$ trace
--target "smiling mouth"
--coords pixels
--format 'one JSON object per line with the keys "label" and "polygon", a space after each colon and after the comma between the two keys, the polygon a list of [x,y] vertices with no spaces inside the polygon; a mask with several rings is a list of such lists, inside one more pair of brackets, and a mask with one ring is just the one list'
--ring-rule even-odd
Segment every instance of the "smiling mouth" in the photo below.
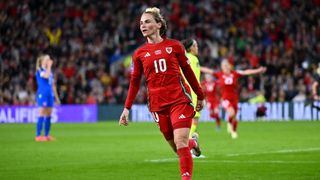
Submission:
{"label": "smiling mouth", "polygon": [[143,32],[147,32],[147,30],[145,29],[143,30],[141,31]]}

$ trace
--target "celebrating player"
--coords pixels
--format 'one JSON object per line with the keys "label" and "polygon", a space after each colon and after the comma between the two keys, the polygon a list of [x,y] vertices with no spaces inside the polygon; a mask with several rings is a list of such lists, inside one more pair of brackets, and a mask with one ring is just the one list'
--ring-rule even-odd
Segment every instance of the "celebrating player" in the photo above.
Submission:
{"label": "celebrating player", "polygon": [[[37,58],[36,67],[36,78],[38,87],[36,99],[37,99],[37,103],[39,107],[39,115],[36,127],[36,136],[35,140],[38,141],[50,141],[55,139],[53,137],[49,135],[51,126],[51,118],[52,108],[54,104],[54,99],[56,99],[56,103],[60,105],[60,101],[58,96],[51,69],[53,62],[50,57],[49,55],[42,55]],[[44,123],[44,136],[41,135],[42,128]]]}
{"label": "celebrating player", "polygon": [[205,74],[205,78],[203,82],[202,81],[202,86],[204,90],[207,104],[207,106],[210,112],[210,117],[215,119],[216,123],[216,129],[219,130],[220,130],[221,122],[219,115],[220,96],[220,92],[218,92],[218,85],[217,81],[215,81],[211,75],[207,74]]}
{"label": "celebrating player", "polygon": [[[200,81],[200,77],[201,73],[200,70],[200,66],[198,58],[197,59],[198,53],[198,46],[197,42],[193,39],[185,39],[187,40],[183,40],[182,43],[184,46],[187,52],[187,56],[190,61],[190,65],[198,81],[199,83]],[[192,125],[190,131],[189,137],[193,137],[192,136],[197,130],[198,123],[200,116],[200,112],[196,112],[196,113],[192,121]],[[197,99],[197,95],[192,91],[191,92],[193,104],[196,104]]]}
{"label": "celebrating player", "polygon": [[238,81],[237,83],[238,78],[244,75],[252,75],[256,74],[263,73],[266,71],[266,67],[261,67],[256,69],[238,70],[239,71],[232,70],[232,66],[229,62],[228,60],[223,60],[221,64],[221,67],[222,71],[214,72],[214,70],[205,67],[201,67],[201,72],[211,74],[218,79],[219,86],[221,90],[222,96],[222,105],[228,114],[228,131],[231,135],[232,138],[235,139],[238,137],[237,130],[237,124],[236,115],[238,108],[238,101],[239,97],[238,92]]}
{"label": "celebrating player", "polygon": [[147,8],[140,18],[140,29],[143,36],[147,39],[146,43],[137,49],[133,57],[133,65],[129,89],[124,109],[120,117],[119,124],[127,126],[128,124],[129,110],[131,107],[139,89],[142,73],[145,76],[149,99],[149,109],[153,116],[155,121],[159,124],[160,130],[172,148],[179,155],[181,176],[183,180],[191,179],[193,166],[193,162],[190,149],[194,151],[196,155],[200,156],[201,152],[196,138],[189,140],[189,133],[194,113],[194,107],[193,107],[189,88],[186,84],[180,72],[180,68],[194,91],[197,95],[198,100],[196,106],[196,110],[199,111],[203,108],[203,102],[204,96],[201,88],[190,66],[190,62],[186,56],[184,48],[178,41],[169,39],[162,37],[167,29],[166,22],[160,13],[158,8],[155,7],[151,8]]}

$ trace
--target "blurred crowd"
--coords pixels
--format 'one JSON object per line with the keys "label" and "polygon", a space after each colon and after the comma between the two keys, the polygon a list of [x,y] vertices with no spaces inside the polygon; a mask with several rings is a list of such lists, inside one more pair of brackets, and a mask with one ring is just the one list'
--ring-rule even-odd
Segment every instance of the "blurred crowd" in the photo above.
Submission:
{"label": "blurred crowd", "polygon": [[[145,41],[139,32],[139,21],[142,10],[150,6],[156,6],[160,8],[168,23],[167,37],[178,39],[193,38],[197,40],[199,45],[199,58],[201,65],[217,69],[222,59],[227,58],[233,64],[235,69],[244,69],[264,66],[268,68],[266,74],[257,76],[241,78],[239,92],[242,101],[246,101],[256,95],[264,95],[267,101],[275,102],[290,101],[303,101],[308,98],[311,90],[313,64],[320,62],[320,0],[239,0],[235,1],[221,0],[166,0],[162,1],[146,0],[122,0],[114,1],[82,0],[14,0],[8,1],[0,0],[0,105],[13,104],[34,104],[36,91],[35,72],[35,62],[38,55],[47,52],[54,60],[54,72],[60,98],[63,104],[83,103],[90,104],[122,104],[126,97],[130,75],[130,65],[123,60]],[[135,103],[145,103],[147,99],[147,91],[142,85]]]}

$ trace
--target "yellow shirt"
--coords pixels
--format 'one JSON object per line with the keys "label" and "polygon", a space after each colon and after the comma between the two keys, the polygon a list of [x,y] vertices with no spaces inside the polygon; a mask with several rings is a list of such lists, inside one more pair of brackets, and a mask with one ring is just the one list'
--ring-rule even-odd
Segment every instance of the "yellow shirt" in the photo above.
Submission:
{"label": "yellow shirt", "polygon": [[[196,78],[200,84],[200,77],[201,73],[200,70],[200,66],[198,58],[194,55],[190,53],[187,53],[187,56],[190,62],[190,65],[196,77]],[[194,105],[195,106],[196,106],[197,100],[197,96],[193,91],[191,87],[190,88],[192,97],[192,101]],[[195,118],[199,118],[200,117],[200,113],[198,112],[196,112]],[[186,83],[188,83],[187,80]],[[188,85],[190,86],[189,83]]]}
{"label": "yellow shirt", "polygon": [[200,66],[199,61],[197,57],[190,53],[187,53],[187,56],[190,61],[190,65],[199,83],[200,81],[200,74],[201,74],[200,70]]}

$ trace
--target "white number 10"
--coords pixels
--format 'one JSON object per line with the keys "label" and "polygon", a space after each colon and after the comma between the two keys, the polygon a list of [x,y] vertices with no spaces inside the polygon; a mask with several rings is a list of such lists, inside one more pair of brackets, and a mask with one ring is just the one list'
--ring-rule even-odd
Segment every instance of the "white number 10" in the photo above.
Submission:
{"label": "white number 10", "polygon": [[166,63],[165,59],[160,59],[157,61],[156,59],[154,62],[155,69],[156,73],[158,73],[160,69],[161,72],[165,72],[167,69]]}

